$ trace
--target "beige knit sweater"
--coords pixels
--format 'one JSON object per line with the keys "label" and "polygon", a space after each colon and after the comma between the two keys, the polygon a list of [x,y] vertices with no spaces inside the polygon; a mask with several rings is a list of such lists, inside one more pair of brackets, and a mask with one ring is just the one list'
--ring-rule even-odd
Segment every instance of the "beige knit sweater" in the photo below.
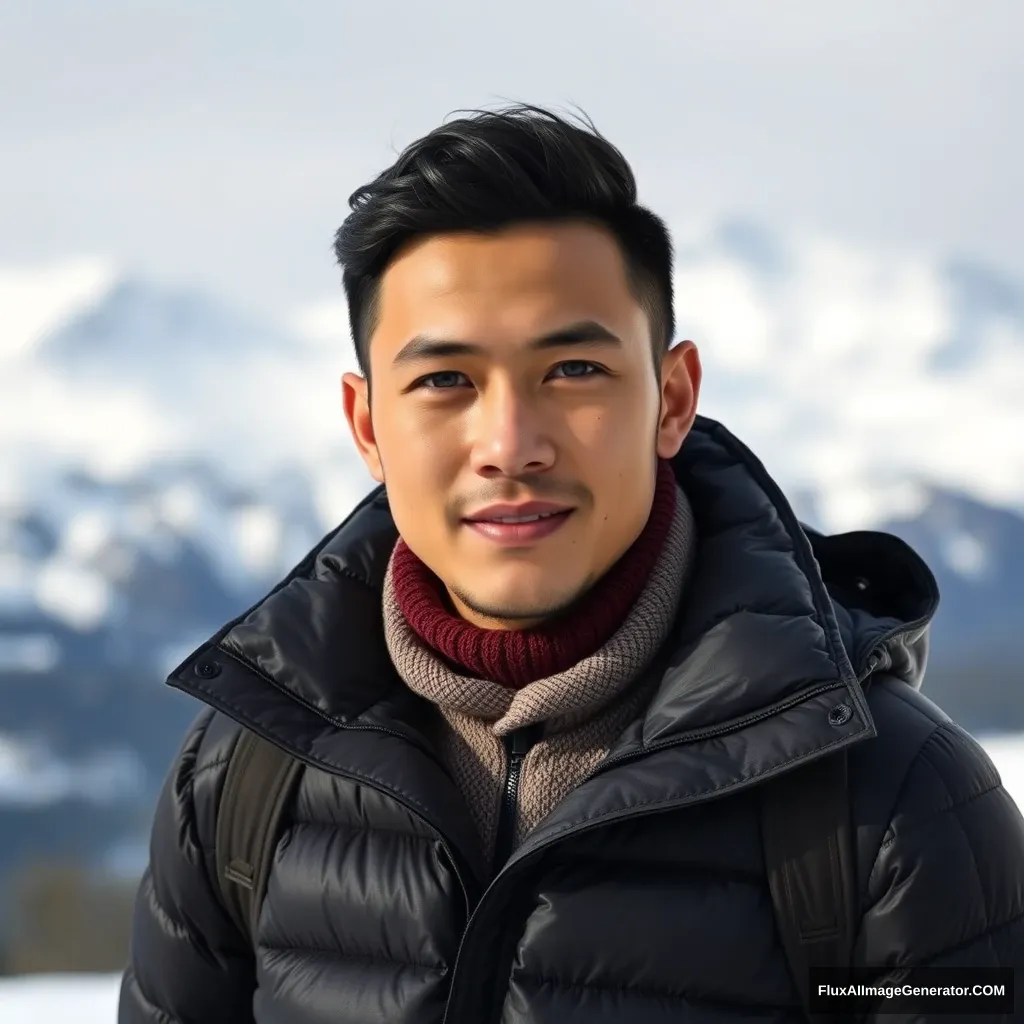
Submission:
{"label": "beige knit sweater", "polygon": [[679,490],[674,518],[661,554],[639,598],[619,628],[602,648],[567,670],[513,690],[488,680],[461,676],[425,646],[408,625],[397,606],[389,564],[383,595],[383,617],[387,646],[398,673],[411,689],[438,705],[444,718],[439,744],[444,762],[467,800],[488,864],[493,858],[507,763],[502,737],[516,729],[543,722],[543,736],[524,758],[520,776],[515,845],[598,766],[617,737],[640,715],[653,694],[651,684],[634,685],[664,642],[677,611],[695,550],[692,508]]}

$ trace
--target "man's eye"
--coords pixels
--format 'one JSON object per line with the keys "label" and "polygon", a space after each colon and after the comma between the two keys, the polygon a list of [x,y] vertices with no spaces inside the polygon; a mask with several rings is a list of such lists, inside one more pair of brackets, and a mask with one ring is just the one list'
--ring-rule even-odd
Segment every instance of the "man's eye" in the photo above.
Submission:
{"label": "man's eye", "polygon": [[448,389],[458,385],[460,381],[465,379],[464,374],[454,371],[440,371],[435,373],[424,376],[417,381],[415,386],[430,389]]}
{"label": "man's eye", "polygon": [[603,369],[597,364],[588,361],[578,360],[574,360],[561,363],[556,366],[552,372],[554,374],[562,370],[562,376],[570,378],[575,378],[592,376],[602,373]]}

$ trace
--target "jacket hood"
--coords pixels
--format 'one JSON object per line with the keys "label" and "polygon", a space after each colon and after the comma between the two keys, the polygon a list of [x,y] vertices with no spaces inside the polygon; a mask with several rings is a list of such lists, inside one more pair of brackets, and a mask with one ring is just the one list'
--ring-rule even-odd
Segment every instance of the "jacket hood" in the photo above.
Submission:
{"label": "jacket hood", "polygon": [[[939,601],[935,578],[914,550],[893,536],[865,531],[829,537],[804,528],[758,459],[720,424],[699,416],[673,465],[694,510],[698,541],[693,571],[673,632],[651,670],[661,674],[661,685],[638,732],[623,738],[623,751],[767,718],[824,693],[844,701],[847,738],[874,732],[862,685],[873,671],[884,671],[920,688],[927,656],[928,627]],[[287,718],[312,713],[336,726],[385,728],[421,744],[422,699],[407,690],[392,666],[382,633],[381,598],[387,562],[398,535],[383,488],[376,488],[264,598],[201,645],[172,672],[167,682],[272,735]]]}

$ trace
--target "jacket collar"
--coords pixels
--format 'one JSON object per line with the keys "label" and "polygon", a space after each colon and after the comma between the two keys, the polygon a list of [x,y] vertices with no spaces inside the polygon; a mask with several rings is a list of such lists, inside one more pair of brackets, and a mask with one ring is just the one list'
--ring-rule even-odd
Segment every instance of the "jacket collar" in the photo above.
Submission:
{"label": "jacket collar", "polygon": [[702,417],[677,459],[677,474],[693,505],[699,542],[697,559],[674,635],[668,641],[663,681],[644,722],[643,741],[646,746],[679,734],[722,727],[797,701],[802,696],[829,687],[846,690],[857,718],[871,725],[860,685],[879,667],[919,688],[927,655],[927,630],[938,604],[937,586],[930,570],[906,544],[891,535],[863,532],[827,537],[802,527],[781,490],[757,458],[722,426]]}

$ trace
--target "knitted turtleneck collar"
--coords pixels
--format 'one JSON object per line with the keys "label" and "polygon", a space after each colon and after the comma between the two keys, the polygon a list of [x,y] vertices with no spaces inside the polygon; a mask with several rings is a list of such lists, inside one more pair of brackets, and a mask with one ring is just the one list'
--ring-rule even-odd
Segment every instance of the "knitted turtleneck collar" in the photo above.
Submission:
{"label": "knitted turtleneck collar", "polygon": [[666,541],[676,508],[677,486],[670,462],[659,460],[655,493],[648,521],[637,540],[590,591],[565,615],[532,628],[520,630],[490,630],[477,627],[450,611],[443,584],[400,538],[392,555],[391,574],[396,602],[409,627],[423,643],[462,672],[515,689],[560,673],[601,648],[619,627],[639,597]]}

